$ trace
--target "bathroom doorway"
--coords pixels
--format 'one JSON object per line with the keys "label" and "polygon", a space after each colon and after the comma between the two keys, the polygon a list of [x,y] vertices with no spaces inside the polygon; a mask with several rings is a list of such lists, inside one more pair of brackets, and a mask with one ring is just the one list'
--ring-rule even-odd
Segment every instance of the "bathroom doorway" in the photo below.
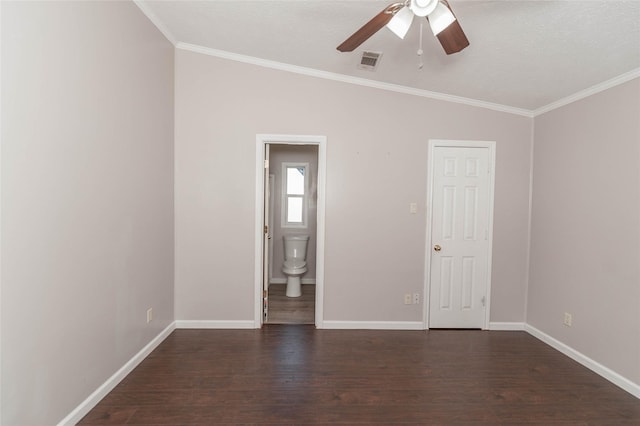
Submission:
{"label": "bathroom doorway", "polygon": [[[324,194],[326,138],[321,136],[257,135],[257,166],[256,193],[256,305],[255,318],[256,328],[265,324],[315,324],[318,329],[322,327],[322,314],[324,263]],[[301,246],[291,240],[305,241]],[[289,242],[285,251],[285,238]],[[291,250],[295,243],[298,249]]]}

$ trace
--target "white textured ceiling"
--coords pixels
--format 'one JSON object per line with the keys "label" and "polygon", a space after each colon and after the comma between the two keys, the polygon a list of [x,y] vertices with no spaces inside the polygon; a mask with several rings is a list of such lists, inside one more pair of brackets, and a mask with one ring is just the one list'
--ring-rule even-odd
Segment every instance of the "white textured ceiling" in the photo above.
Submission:
{"label": "white textured ceiling", "polygon": [[[322,0],[256,1],[228,0],[206,1],[147,1],[137,1],[142,9],[180,45],[187,44],[287,64],[476,100],[529,111],[535,111],[604,82],[625,75],[640,76],[640,0],[540,1],[521,1],[449,0],[470,42],[470,46],[459,53],[447,56],[426,24],[423,37],[424,67],[418,70],[419,20],[415,20],[406,38],[402,41],[385,27],[352,53],[339,53],[335,47],[394,0],[365,0],[333,1]],[[356,68],[363,50],[381,51],[384,55],[375,73]]]}

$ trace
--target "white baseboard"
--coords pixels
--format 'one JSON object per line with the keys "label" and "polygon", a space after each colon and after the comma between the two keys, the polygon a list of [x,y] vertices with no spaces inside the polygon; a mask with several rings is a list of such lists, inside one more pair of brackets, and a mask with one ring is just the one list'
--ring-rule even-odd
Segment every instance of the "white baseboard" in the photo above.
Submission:
{"label": "white baseboard", "polygon": [[180,329],[251,329],[256,328],[254,320],[175,320],[175,328]]}
{"label": "white baseboard", "polygon": [[58,426],[71,426],[76,424],[92,409],[143,360],[164,340],[168,337],[171,332],[175,329],[175,322],[172,322],[124,365],[70,413],[58,423]]}
{"label": "white baseboard", "polygon": [[525,330],[525,323],[521,322],[489,322],[489,331],[521,331]]}
{"label": "white baseboard", "polygon": [[324,320],[322,326],[323,329],[361,329],[384,330],[424,330],[424,326],[423,322],[401,321],[330,321]]}
{"label": "white baseboard", "polygon": [[552,337],[529,324],[525,324],[525,331],[579,363],[631,394],[640,399],[640,385],[635,383],[612,370],[606,367],[567,345]]}
{"label": "white baseboard", "polygon": [[[269,280],[269,284],[285,284],[287,283],[287,279],[285,278],[272,278]],[[310,284],[315,285],[316,283],[316,279],[314,278],[301,278],[301,284]]]}

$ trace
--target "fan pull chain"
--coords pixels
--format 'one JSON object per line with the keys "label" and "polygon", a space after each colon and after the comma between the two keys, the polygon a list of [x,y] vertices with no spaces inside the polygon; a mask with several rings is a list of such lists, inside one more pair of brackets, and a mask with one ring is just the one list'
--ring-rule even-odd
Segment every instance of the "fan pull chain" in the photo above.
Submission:
{"label": "fan pull chain", "polygon": [[422,44],[423,34],[423,23],[421,20],[420,25],[419,43],[419,47],[417,53],[417,54],[419,58],[418,69],[422,70],[424,65],[422,56],[423,54]]}

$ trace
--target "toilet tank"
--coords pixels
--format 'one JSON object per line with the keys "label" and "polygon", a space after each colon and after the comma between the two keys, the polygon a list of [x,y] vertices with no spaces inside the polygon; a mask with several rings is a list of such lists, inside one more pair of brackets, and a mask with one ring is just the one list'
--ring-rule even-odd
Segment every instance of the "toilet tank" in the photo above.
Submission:
{"label": "toilet tank", "polygon": [[285,260],[295,259],[306,260],[306,252],[309,236],[307,235],[284,235]]}

